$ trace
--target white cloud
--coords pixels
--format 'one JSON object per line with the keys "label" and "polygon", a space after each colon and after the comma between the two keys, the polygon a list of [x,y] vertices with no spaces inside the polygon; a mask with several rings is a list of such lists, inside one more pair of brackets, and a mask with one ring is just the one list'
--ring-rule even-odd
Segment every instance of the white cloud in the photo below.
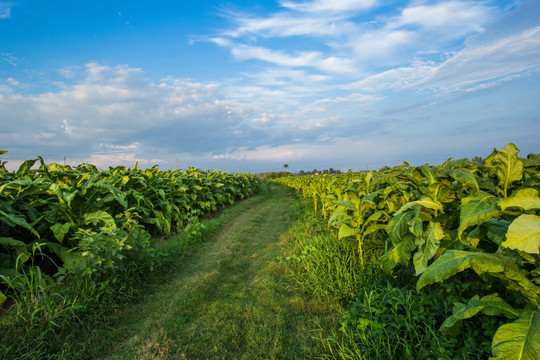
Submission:
{"label": "white cloud", "polygon": [[470,41],[464,49],[432,71],[430,76],[424,79],[419,85],[425,87],[432,87],[446,91],[455,91],[477,86],[482,82],[498,82],[517,75],[540,71],[540,33],[540,25],[515,34],[511,34],[505,37],[492,39],[488,41]]}
{"label": "white cloud", "polygon": [[354,51],[356,57],[363,59],[374,59],[387,57],[401,49],[412,44],[417,40],[419,36],[417,32],[406,30],[393,30],[384,28],[373,31],[368,31],[355,37],[350,43],[350,44]]}
{"label": "white cloud", "polygon": [[14,4],[10,2],[0,2],[0,19],[4,19],[12,17],[11,16],[11,8]]}
{"label": "white cloud", "polygon": [[292,84],[297,85],[299,84],[313,86],[320,86],[329,80],[331,80],[331,76],[313,73],[304,70],[276,68],[270,68],[264,70],[264,71],[252,74],[248,73],[244,74],[247,78],[255,79],[259,85],[272,86],[291,86]]}
{"label": "white cloud", "polygon": [[395,27],[409,25],[418,25],[428,30],[438,30],[453,34],[453,36],[461,36],[466,33],[483,31],[481,24],[487,21],[490,16],[490,10],[483,2],[466,1],[449,1],[431,5],[422,5],[409,7],[403,10],[400,18],[394,23],[389,26]]}
{"label": "white cloud", "polygon": [[252,120],[252,122],[263,125],[266,125],[274,123],[279,117],[276,115],[272,113],[263,112],[259,117],[258,117]]}
{"label": "white cloud", "polygon": [[344,20],[345,16],[326,16],[309,16],[294,14],[277,14],[266,18],[256,17],[248,17],[232,13],[231,17],[234,22],[238,24],[236,29],[225,32],[225,35],[232,37],[248,36],[255,34],[264,38],[277,37],[306,36],[315,37],[315,36],[332,37],[340,36],[349,33],[354,29],[354,25],[350,22]]}
{"label": "white cloud", "polygon": [[215,159],[228,159],[244,161],[278,162],[284,162],[295,161],[312,158],[316,158],[324,155],[324,150],[319,148],[321,146],[306,144],[290,144],[292,145],[269,146],[267,145],[259,146],[254,149],[250,149],[243,147],[231,152],[217,154],[212,157]]}
{"label": "white cloud", "polygon": [[414,61],[410,66],[394,68],[365,78],[361,80],[344,86],[345,89],[360,89],[367,92],[376,92],[393,89],[404,89],[409,88],[423,81],[434,73],[438,66],[432,62],[428,62]]}
{"label": "white cloud", "polygon": [[285,67],[308,67],[330,73],[349,73],[357,71],[352,61],[346,58],[331,56],[324,56],[320,51],[300,51],[296,52],[292,55],[286,53],[282,51],[278,51],[258,46],[254,46],[243,44],[234,43],[224,38],[213,38],[212,41],[218,45],[229,47],[233,56],[239,60],[259,60]]}
{"label": "white cloud", "polygon": [[68,66],[59,70],[58,73],[64,77],[64,78],[71,79],[75,78],[80,69],[80,67],[78,66]]}
{"label": "white cloud", "polygon": [[20,60],[19,58],[10,53],[0,53],[0,59],[6,62],[10,65],[14,67],[16,67]]}
{"label": "white cloud", "polygon": [[20,82],[11,77],[7,79],[6,78],[6,83],[7,83],[12,86],[17,87],[19,87],[21,85]]}
{"label": "white cloud", "polygon": [[311,13],[317,13],[348,12],[358,10],[368,9],[376,4],[378,0],[315,0],[311,1],[304,1],[300,2],[284,1],[280,2],[282,6],[293,10]]}
{"label": "white cloud", "polygon": [[99,143],[111,144],[105,150],[112,151],[112,146],[119,146],[122,151],[128,151],[122,145],[137,143],[141,146],[129,152],[143,152],[150,148],[154,151],[201,152],[227,147],[241,136],[255,142],[259,138],[254,127],[246,126],[245,115],[251,107],[228,99],[223,99],[220,86],[214,83],[199,83],[184,79],[167,78],[157,83],[147,80],[140,76],[141,70],[123,66],[112,67],[95,64],[87,64],[82,79],[57,91],[25,95],[13,91],[4,93],[0,98],[0,112],[2,116],[2,131],[0,141],[4,146],[12,148],[37,147],[45,149],[46,153],[55,152],[86,153],[98,148]]}

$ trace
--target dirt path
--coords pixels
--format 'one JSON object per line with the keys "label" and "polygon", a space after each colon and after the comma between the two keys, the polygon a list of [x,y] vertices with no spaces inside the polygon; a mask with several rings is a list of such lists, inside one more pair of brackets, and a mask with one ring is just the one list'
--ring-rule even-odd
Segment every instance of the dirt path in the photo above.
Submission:
{"label": "dirt path", "polygon": [[127,309],[111,328],[99,334],[99,341],[89,354],[89,358],[112,359],[300,359],[309,358],[314,345],[312,337],[313,313],[320,310],[314,302],[303,298],[290,289],[284,274],[286,267],[275,259],[283,253],[280,238],[288,226],[286,217],[290,209],[290,200],[286,195],[287,189],[275,186],[271,194],[248,200],[223,214],[224,218],[222,230],[212,238],[199,245],[199,249],[188,259],[171,281],[156,292],[148,295],[144,301]]}

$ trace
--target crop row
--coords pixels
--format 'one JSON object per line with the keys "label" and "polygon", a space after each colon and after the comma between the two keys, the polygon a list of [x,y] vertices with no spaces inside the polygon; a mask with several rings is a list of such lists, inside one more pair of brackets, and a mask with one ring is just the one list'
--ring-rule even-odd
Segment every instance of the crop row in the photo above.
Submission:
{"label": "crop row", "polygon": [[66,274],[94,280],[104,271],[123,266],[127,257],[145,256],[153,252],[151,235],[167,235],[176,229],[180,229],[188,222],[256,192],[260,185],[258,178],[250,174],[234,174],[218,171],[202,171],[198,169],[160,171],[157,167],[143,170],[136,167],[131,169],[120,166],[103,171],[92,165],[84,164],[74,167],[43,163],[42,158],[25,161],[15,172],[8,172],[0,160],[0,305],[7,299],[5,294],[24,287],[28,268],[37,269],[42,281],[53,281],[51,275],[56,275],[60,281]]}
{"label": "crop row", "polygon": [[454,281],[457,287],[468,287],[467,282],[476,281],[482,284],[475,295],[463,302],[455,302],[453,312],[440,327],[442,333],[449,336],[459,331],[462,321],[480,314],[504,318],[492,341],[492,352],[495,359],[540,359],[540,196],[540,154],[530,154],[525,158],[518,157],[519,151],[514,144],[509,144],[503,149],[494,151],[482,164],[465,160],[449,160],[439,166],[428,165],[413,167],[406,163],[394,168],[386,167],[377,172],[349,173],[338,175],[306,176],[292,176],[280,178],[275,181],[293,188],[312,200],[315,211],[321,211],[329,226],[336,229],[337,241],[351,236],[357,240],[361,264],[365,243],[380,243],[386,248],[380,260],[381,267],[389,274],[411,266],[417,278],[417,289],[437,287],[442,281]]}

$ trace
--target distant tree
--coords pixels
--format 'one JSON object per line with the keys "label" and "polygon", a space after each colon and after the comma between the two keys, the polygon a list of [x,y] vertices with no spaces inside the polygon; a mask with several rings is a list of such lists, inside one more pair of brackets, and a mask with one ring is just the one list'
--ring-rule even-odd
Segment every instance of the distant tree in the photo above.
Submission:
{"label": "distant tree", "polygon": [[283,165],[284,168],[288,168],[289,166],[290,165],[286,163],[284,164]]}
{"label": "distant tree", "polygon": [[473,157],[471,161],[481,165],[485,165],[485,160],[483,158],[479,156],[474,156],[476,157]]}

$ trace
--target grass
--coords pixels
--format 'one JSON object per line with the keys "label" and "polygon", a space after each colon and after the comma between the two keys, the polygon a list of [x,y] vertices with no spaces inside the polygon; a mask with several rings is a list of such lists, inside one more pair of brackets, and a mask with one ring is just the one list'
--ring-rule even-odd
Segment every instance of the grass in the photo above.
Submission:
{"label": "grass", "polygon": [[288,229],[291,206],[286,187],[272,186],[272,190],[244,201],[225,211],[218,217],[204,223],[206,237],[195,244],[180,237],[163,243],[163,252],[183,254],[180,258],[168,257],[172,271],[166,270],[143,287],[145,292],[137,297],[137,301],[128,303],[118,309],[94,330],[70,336],[70,358],[115,359],[298,359],[313,358],[323,350],[318,339],[333,326],[335,319],[333,303],[303,295],[291,287],[287,263],[278,261],[278,257],[285,256],[287,236],[281,236]]}

